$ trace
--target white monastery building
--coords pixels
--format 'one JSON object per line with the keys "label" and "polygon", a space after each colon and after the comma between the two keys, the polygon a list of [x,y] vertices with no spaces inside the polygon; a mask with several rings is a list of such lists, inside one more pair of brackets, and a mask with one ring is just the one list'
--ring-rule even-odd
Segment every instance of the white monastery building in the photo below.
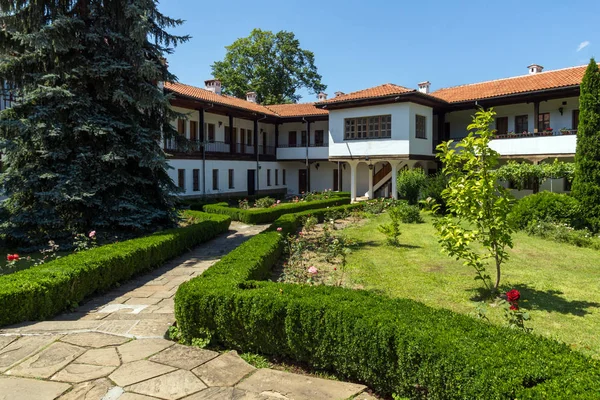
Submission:
{"label": "white monastery building", "polygon": [[[179,133],[190,141],[167,140],[163,143],[172,168],[169,173],[186,197],[245,195],[277,193],[294,194],[328,189],[351,192],[352,197],[396,197],[396,177],[399,170],[409,168],[422,168],[427,173],[435,173],[438,168],[434,149],[441,141],[465,137],[471,117],[479,106],[494,108],[496,137],[490,144],[506,160],[512,159],[534,163],[573,160],[576,147],[580,85],[586,66],[547,71],[535,64],[529,66],[527,75],[430,91],[430,82],[421,82],[416,89],[387,84],[351,93],[336,92],[333,99],[321,92],[316,103],[272,105],[267,106],[256,103],[256,93],[250,91],[244,100],[222,94],[220,81],[207,80],[203,89],[179,83],[165,83],[164,89],[173,94],[172,107],[188,117],[173,122]],[[540,190],[569,191],[568,182],[561,179],[546,181]],[[522,190],[518,195],[530,194],[532,190]]]}

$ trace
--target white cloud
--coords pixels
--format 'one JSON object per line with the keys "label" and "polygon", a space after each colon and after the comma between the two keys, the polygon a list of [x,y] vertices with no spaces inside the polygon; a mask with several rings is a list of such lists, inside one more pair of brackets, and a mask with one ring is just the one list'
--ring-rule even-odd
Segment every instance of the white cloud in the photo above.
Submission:
{"label": "white cloud", "polygon": [[590,42],[588,41],[584,41],[580,43],[576,51],[578,52],[585,48],[586,47],[590,45]]}

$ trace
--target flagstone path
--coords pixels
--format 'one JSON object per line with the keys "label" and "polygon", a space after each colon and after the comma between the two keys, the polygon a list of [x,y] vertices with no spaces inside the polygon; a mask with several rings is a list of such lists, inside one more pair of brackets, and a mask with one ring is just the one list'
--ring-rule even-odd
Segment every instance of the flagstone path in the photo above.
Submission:
{"label": "flagstone path", "polygon": [[181,345],[165,339],[168,329],[174,322],[174,294],[180,284],[200,274],[241,243],[267,227],[263,225],[251,226],[233,222],[228,234],[222,235],[144,276],[139,277],[104,295],[92,299],[71,312],[63,314],[50,321],[24,323],[0,329],[0,400],[157,400],[271,400],[275,399],[306,400],[354,399],[367,400],[375,399],[364,392],[365,386],[268,369],[257,369],[242,360],[235,351],[222,353]]}

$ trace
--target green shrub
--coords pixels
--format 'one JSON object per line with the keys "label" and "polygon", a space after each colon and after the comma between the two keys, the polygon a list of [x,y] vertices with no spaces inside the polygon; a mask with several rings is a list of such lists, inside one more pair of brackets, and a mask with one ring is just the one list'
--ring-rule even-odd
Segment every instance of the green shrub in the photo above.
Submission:
{"label": "green shrub", "polygon": [[439,214],[446,214],[446,204],[445,200],[442,195],[443,190],[447,187],[448,183],[448,179],[443,173],[439,172],[439,173],[428,175],[427,176],[424,184],[420,191],[420,198],[421,202],[427,203],[428,199],[435,201],[435,203],[439,205],[437,212]]}
{"label": "green shrub", "polygon": [[393,208],[397,210],[400,219],[402,223],[423,223],[424,221],[421,215],[419,207],[415,205],[410,205],[405,202],[401,201]]}
{"label": "green shrub", "polygon": [[[572,350],[565,345],[546,338],[492,325],[447,310],[431,308],[412,300],[390,298],[373,292],[328,286],[296,285],[262,281],[270,277],[271,269],[282,253],[285,235],[298,229],[305,212],[281,216],[268,230],[252,238],[224,257],[203,274],[180,286],[175,297],[175,311],[182,338],[189,343],[193,338],[210,336],[211,343],[242,351],[290,358],[323,370],[335,371],[339,376],[364,383],[382,394],[395,394],[411,398],[446,399],[593,399],[600,390],[600,363]],[[317,218],[323,218],[327,209],[309,211]],[[344,208],[361,207],[353,204]]]}
{"label": "green shrub", "polygon": [[558,242],[571,244],[580,247],[587,247],[596,249],[600,249],[600,238],[596,237],[587,229],[577,230],[571,227],[567,224],[544,221],[534,221],[527,226],[525,230],[529,235],[536,236]]}
{"label": "green shrub", "polygon": [[255,203],[255,207],[260,208],[269,208],[276,204],[276,200],[273,198],[267,196],[262,198],[257,199]]}
{"label": "green shrub", "polygon": [[390,222],[386,224],[380,224],[377,229],[386,236],[386,241],[388,245],[393,246],[399,246],[399,239],[398,239],[401,234],[400,229],[400,224],[402,216],[399,207],[391,207],[388,211]]}
{"label": "green shrub", "polygon": [[330,207],[350,203],[350,197],[335,196],[327,200],[318,201],[290,203],[280,204],[275,207],[271,207],[266,209],[254,209],[242,210],[237,208],[229,207],[227,203],[221,203],[204,206],[205,212],[228,215],[234,220],[252,224],[257,224],[273,222],[282,215],[308,210]]}
{"label": "green shrub", "polygon": [[510,220],[516,229],[524,229],[529,225],[535,222],[543,221],[561,223],[565,223],[571,226],[578,228],[582,226],[581,208],[579,202],[574,198],[566,194],[560,194],[545,191],[527,196],[517,201],[510,214]]}
{"label": "green shrub", "polygon": [[113,287],[116,283],[124,281],[141,272],[161,266],[166,261],[183,253],[189,249],[218,235],[227,231],[230,224],[229,217],[188,211],[188,216],[192,216],[196,223],[185,227],[162,231],[148,236],[103,246],[80,252],[34,267],[7,275],[0,276],[0,326],[24,321],[43,319],[54,315],[68,308],[71,304],[79,303],[85,298],[95,293],[105,291]]}
{"label": "green shrub", "polygon": [[426,182],[426,176],[422,169],[418,168],[416,169],[407,169],[399,172],[397,178],[397,190],[401,197],[406,199],[412,205],[418,204],[420,194]]}

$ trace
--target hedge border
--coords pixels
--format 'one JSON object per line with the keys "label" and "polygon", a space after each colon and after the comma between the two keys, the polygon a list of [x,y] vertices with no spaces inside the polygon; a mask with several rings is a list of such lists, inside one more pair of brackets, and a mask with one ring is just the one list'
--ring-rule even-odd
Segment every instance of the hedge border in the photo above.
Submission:
{"label": "hedge border", "polygon": [[[259,352],[268,355],[288,357],[320,369],[335,371],[344,378],[364,383],[382,394],[394,393],[413,398],[444,399],[511,399],[595,399],[600,391],[600,362],[573,351],[565,345],[550,339],[488,324],[448,310],[431,308],[413,300],[391,298],[368,291],[346,289],[337,287],[297,285],[267,282],[272,267],[282,253],[285,235],[297,230],[302,216],[310,212],[283,215],[266,231],[252,238],[231,252],[200,276],[180,286],[175,296],[175,314],[182,337],[186,340],[209,337],[212,343],[243,351]],[[310,214],[322,219],[328,210],[313,210]],[[330,209],[349,208],[355,205]]]}
{"label": "hedge border", "polygon": [[196,222],[188,226],[158,232],[147,236],[95,248],[66,256],[44,264],[10,274],[0,276],[0,326],[31,320],[39,320],[53,316],[81,301],[92,294],[109,290],[117,283],[122,282],[141,272],[161,266],[164,262],[181,254],[195,246],[228,231],[231,220],[228,216],[210,214],[187,210],[186,215],[195,217]]}
{"label": "hedge border", "polygon": [[242,209],[231,207],[226,203],[220,203],[203,206],[204,212],[227,215],[234,220],[250,224],[260,224],[273,222],[283,215],[291,213],[296,213],[307,210],[320,209],[338,206],[350,203],[350,198],[343,196],[335,196],[330,199],[306,202],[290,203],[281,204],[274,207],[254,209]]}

